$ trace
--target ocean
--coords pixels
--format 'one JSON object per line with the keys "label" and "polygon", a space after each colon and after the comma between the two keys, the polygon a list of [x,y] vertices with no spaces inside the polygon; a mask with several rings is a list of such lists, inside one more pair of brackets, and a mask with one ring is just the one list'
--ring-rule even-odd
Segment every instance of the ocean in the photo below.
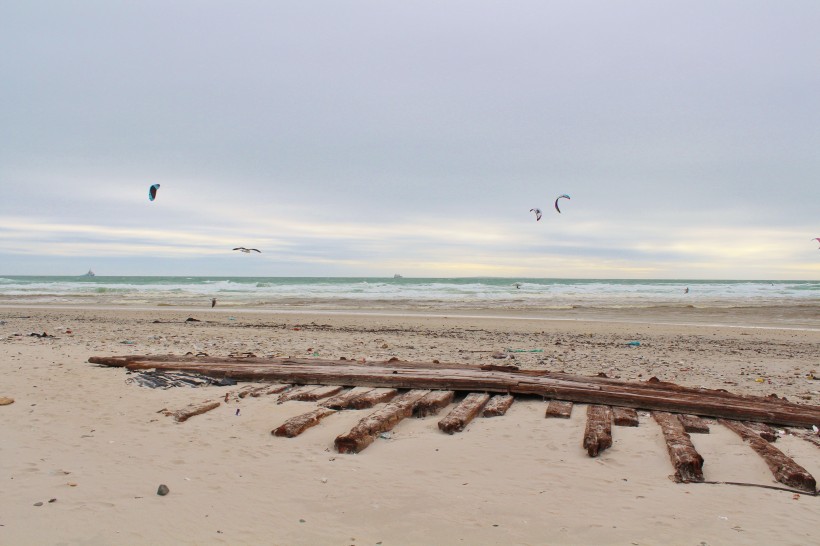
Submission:
{"label": "ocean", "polygon": [[396,307],[424,310],[525,310],[614,309],[664,307],[696,308],[803,307],[820,310],[820,281],[670,280],[487,278],[367,278],[256,277],[64,276],[1,276],[0,281],[0,305],[25,305],[178,306],[209,306],[211,298],[216,298],[220,307],[236,307],[264,309],[390,309]]}

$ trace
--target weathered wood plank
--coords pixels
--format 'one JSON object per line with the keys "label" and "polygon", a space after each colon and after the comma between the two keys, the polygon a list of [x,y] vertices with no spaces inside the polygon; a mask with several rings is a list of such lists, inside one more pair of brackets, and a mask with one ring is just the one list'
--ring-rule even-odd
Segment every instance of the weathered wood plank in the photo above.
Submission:
{"label": "weathered wood plank", "polygon": [[551,400],[548,404],[545,415],[548,418],[562,418],[569,419],[571,416],[573,406],[573,402],[560,400]]}
{"label": "weathered wood plank", "polygon": [[316,389],[320,388],[320,385],[311,384],[309,385],[303,385],[295,387],[285,392],[278,397],[277,401],[278,405],[288,401],[298,400],[300,397],[305,395]]}
{"label": "weathered wood plank", "polygon": [[679,414],[677,416],[684,428],[685,432],[689,433],[707,434],[710,432],[709,425],[704,420],[697,416],[685,414]]}
{"label": "weathered wood plank", "polygon": [[354,388],[346,390],[321,402],[320,405],[327,408],[339,410],[346,409],[352,399],[373,389],[369,387],[354,387]]}
{"label": "weathered wood plank", "polygon": [[455,394],[454,391],[432,391],[423,397],[416,406],[414,413],[415,417],[423,418],[429,415],[437,415],[441,409],[449,405],[453,400]]}
{"label": "weathered wood plank", "polygon": [[483,409],[489,400],[491,395],[484,393],[470,393],[438,423],[439,429],[449,434],[462,431]]}
{"label": "weathered wood plank", "polygon": [[367,392],[366,392],[350,400],[348,407],[352,409],[366,409],[371,408],[378,404],[389,402],[397,396],[399,390],[392,388],[374,388]]}
{"label": "weathered wood plank", "polygon": [[412,415],[415,406],[422,397],[430,392],[426,390],[411,390],[397,397],[381,408],[364,418],[348,432],[337,437],[334,443],[338,453],[359,453],[373,442],[378,434],[391,430],[403,419]]}
{"label": "weathered wood plank", "polygon": [[590,457],[596,457],[600,452],[605,450],[612,446],[612,412],[610,406],[598,405],[589,405],[587,411],[587,422],[584,437],[583,446],[587,451]]}
{"label": "weathered wood plank", "polygon": [[180,423],[185,421],[194,416],[199,415],[216,408],[222,404],[218,401],[206,401],[201,403],[191,404],[182,409],[175,411],[163,411],[164,415],[173,416],[176,422]]}
{"label": "weathered wood plank", "polygon": [[317,401],[337,394],[343,390],[343,386],[332,386],[328,385],[326,386],[322,386],[297,395],[293,400],[304,401]]}
{"label": "weathered wood plank", "polygon": [[514,396],[507,394],[505,395],[496,395],[491,398],[486,405],[482,413],[482,417],[488,417],[501,416],[505,415],[508,410],[514,402]]}
{"label": "weathered wood plank", "polygon": [[816,480],[808,471],[767,441],[760,437],[758,433],[737,421],[719,419],[719,423],[734,431],[756,451],[764,460],[769,467],[777,481],[786,485],[815,494]]}
{"label": "weathered wood plank", "polygon": [[633,427],[639,427],[639,420],[637,412],[634,408],[616,407],[618,406],[612,408],[614,424],[618,426]]}
{"label": "weathered wood plank", "polygon": [[336,412],[336,410],[323,407],[319,407],[311,411],[291,418],[271,432],[274,436],[287,437],[291,438],[299,435],[307,429],[316,425],[324,418]]}
{"label": "weathered wood plank", "polygon": [[665,440],[670,458],[675,471],[674,475],[675,481],[684,483],[704,481],[703,466],[704,460],[695,448],[682,422],[673,414],[665,412],[651,412],[654,419],[661,427]]}
{"label": "weathered wood plank", "polygon": [[239,359],[207,357],[154,356],[90,357],[89,362],[113,366],[123,366],[133,370],[153,368],[192,371],[213,377],[225,377],[246,381],[274,381],[298,384],[349,385],[387,388],[428,389],[539,395],[548,398],[592,404],[620,406],[793,426],[809,426],[820,422],[820,406],[790,403],[782,399],[735,395],[721,390],[695,389],[658,381],[632,382],[596,377],[582,377],[546,371],[482,369],[465,365],[394,361],[360,363],[344,360],[269,358],[252,357]]}

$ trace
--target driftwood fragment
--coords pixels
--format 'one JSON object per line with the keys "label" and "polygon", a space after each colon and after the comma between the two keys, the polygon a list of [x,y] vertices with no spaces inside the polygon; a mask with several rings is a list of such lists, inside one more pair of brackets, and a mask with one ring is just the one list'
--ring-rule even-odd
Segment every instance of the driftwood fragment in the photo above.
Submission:
{"label": "driftwood fragment", "polygon": [[769,442],[775,442],[778,438],[776,430],[772,427],[766,424],[757,422],[747,422],[742,423],[747,427],[757,433],[760,437]]}
{"label": "driftwood fragment", "polygon": [[398,393],[398,389],[388,388],[374,388],[369,391],[354,398],[349,403],[349,408],[354,409],[364,409],[371,408],[378,404],[391,401]]}
{"label": "driftwood fragment", "polygon": [[633,427],[639,427],[639,418],[636,410],[632,408],[618,407],[617,406],[612,408],[614,424],[618,426]]}
{"label": "driftwood fragment", "polygon": [[272,434],[276,436],[282,436],[290,438],[297,436],[307,429],[316,425],[325,417],[337,412],[335,410],[323,407],[319,407],[310,412],[293,417],[289,419],[276,429],[272,430]]}
{"label": "driftwood fragment", "polygon": [[414,407],[420,399],[430,392],[426,390],[411,390],[397,397],[386,405],[359,421],[357,425],[347,433],[338,436],[335,440],[335,447],[339,453],[359,453],[373,442],[378,434],[391,430],[403,419],[412,415]]}
{"label": "driftwood fragment", "polygon": [[165,415],[173,416],[176,422],[180,423],[185,421],[194,416],[199,415],[220,406],[220,402],[216,401],[206,401],[198,404],[191,404],[182,409],[175,411],[163,411]]}
{"label": "driftwood fragment", "polygon": [[293,398],[294,400],[303,401],[317,401],[337,394],[343,390],[343,386],[322,386],[300,394]]}
{"label": "driftwood fragment", "polygon": [[668,452],[675,471],[674,476],[675,481],[681,483],[704,482],[703,469],[704,460],[695,448],[689,435],[686,431],[684,425],[676,415],[666,412],[651,412],[654,419],[661,427],[666,443]]}
{"label": "driftwood fragment", "polygon": [[573,402],[560,400],[551,400],[548,404],[546,411],[545,417],[560,418],[564,418],[569,419],[571,416]]}
{"label": "driftwood fragment", "polygon": [[610,406],[598,405],[589,405],[587,409],[587,420],[583,444],[590,457],[595,457],[601,452],[612,446],[612,412]]}
{"label": "driftwood fragment", "polygon": [[816,493],[816,480],[808,471],[767,441],[760,437],[758,433],[737,421],[719,419],[719,423],[735,432],[761,456],[769,467],[777,481],[786,485],[814,494]]}
{"label": "driftwood fragment", "polygon": [[345,409],[348,407],[351,400],[359,396],[372,390],[370,387],[354,387],[354,388],[344,391],[323,401],[320,405],[329,408],[338,410]]}
{"label": "driftwood fragment", "polygon": [[710,431],[709,426],[706,421],[697,416],[688,414],[678,414],[677,416],[684,428],[685,432],[689,433],[708,434]]}
{"label": "driftwood fragment", "polygon": [[491,398],[486,405],[481,416],[486,417],[502,416],[505,415],[508,409],[510,408],[514,401],[514,397],[508,394],[506,395],[496,395]]}
{"label": "driftwood fragment", "polygon": [[446,416],[438,423],[439,429],[449,434],[462,431],[476,416],[480,414],[484,407],[490,399],[490,395],[485,393],[470,393]]}
{"label": "driftwood fragment", "polygon": [[278,405],[288,401],[297,400],[301,397],[320,387],[319,385],[304,385],[295,387],[285,392],[278,397],[277,401]]}
{"label": "driftwood fragment", "polygon": [[449,405],[453,400],[455,394],[454,391],[431,391],[418,402],[414,411],[414,416],[421,418],[425,417],[429,415],[437,415],[441,409]]}

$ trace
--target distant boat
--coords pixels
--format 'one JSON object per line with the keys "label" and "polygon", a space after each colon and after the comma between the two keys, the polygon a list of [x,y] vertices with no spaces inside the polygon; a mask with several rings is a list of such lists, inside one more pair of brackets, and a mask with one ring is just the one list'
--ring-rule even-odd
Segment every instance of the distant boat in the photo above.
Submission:
{"label": "distant boat", "polygon": [[393,278],[395,279],[399,279],[404,277],[403,276],[399,274],[394,274]]}
{"label": "distant boat", "polygon": [[96,276],[92,269],[88,269],[90,270],[86,273],[81,276],[88,277],[92,277]]}

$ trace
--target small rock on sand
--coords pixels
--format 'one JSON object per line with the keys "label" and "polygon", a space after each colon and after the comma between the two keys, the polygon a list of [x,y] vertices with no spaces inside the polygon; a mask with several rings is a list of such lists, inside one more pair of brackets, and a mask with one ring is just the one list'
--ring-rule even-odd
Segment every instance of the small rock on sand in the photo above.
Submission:
{"label": "small rock on sand", "polygon": [[157,493],[157,495],[161,496],[165,496],[169,493],[169,489],[165,484],[161,484],[158,488]]}

